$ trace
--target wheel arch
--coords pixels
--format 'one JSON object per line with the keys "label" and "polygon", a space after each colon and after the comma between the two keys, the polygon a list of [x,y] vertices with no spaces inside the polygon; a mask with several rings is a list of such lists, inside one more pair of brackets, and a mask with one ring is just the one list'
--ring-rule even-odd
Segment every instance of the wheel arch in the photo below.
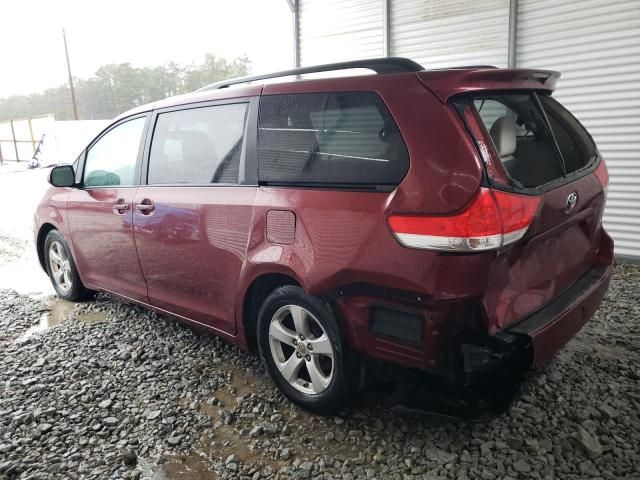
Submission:
{"label": "wheel arch", "polygon": [[36,242],[36,246],[38,258],[40,264],[42,268],[45,272],[47,271],[45,263],[44,246],[45,240],[49,232],[57,229],[53,224],[49,223],[45,223],[41,225],[37,235]]}
{"label": "wheel arch", "polygon": [[260,308],[265,299],[275,290],[280,287],[287,285],[293,285],[301,287],[300,282],[295,279],[293,275],[272,272],[274,273],[264,273],[256,277],[247,288],[243,297],[242,308],[242,326],[247,349],[252,352],[257,352],[257,315]]}

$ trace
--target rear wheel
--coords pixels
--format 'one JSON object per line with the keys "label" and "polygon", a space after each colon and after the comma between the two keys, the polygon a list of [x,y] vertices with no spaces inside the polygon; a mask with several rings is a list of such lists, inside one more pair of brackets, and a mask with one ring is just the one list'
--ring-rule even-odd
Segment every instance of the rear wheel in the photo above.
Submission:
{"label": "rear wheel", "polygon": [[79,301],[87,298],[93,293],[85,288],[80,279],[68,246],[62,234],[56,230],[52,230],[47,235],[44,245],[44,254],[46,269],[57,295],[61,298],[71,301]]}
{"label": "rear wheel", "polygon": [[345,374],[343,345],[335,318],[329,310],[317,299],[305,293],[301,288],[294,286],[285,286],[277,289],[265,300],[259,313],[258,322],[258,345],[262,360],[271,377],[284,395],[300,406],[316,413],[327,414],[334,412],[344,404],[349,390]]}

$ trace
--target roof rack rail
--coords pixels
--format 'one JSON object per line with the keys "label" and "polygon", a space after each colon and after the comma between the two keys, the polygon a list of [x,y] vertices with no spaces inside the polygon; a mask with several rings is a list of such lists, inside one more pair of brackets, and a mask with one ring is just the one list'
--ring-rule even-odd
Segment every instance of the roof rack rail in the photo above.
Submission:
{"label": "roof rack rail", "polygon": [[377,74],[418,72],[424,69],[421,65],[409,59],[400,57],[388,57],[382,58],[359,60],[306,67],[260,75],[247,76],[221,81],[207,85],[197,90],[197,92],[225,88],[233,85],[274,78],[314,73],[353,69],[367,69],[375,71]]}

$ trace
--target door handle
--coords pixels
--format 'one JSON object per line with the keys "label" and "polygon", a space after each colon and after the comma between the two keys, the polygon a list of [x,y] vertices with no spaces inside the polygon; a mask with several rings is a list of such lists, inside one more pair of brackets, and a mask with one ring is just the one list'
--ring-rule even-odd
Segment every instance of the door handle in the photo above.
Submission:
{"label": "door handle", "polygon": [[129,204],[125,203],[123,199],[119,199],[112,207],[114,212],[117,214],[122,214],[127,210],[129,209]]}
{"label": "door handle", "polygon": [[151,213],[155,208],[152,201],[149,199],[143,199],[140,203],[136,204],[136,210],[145,215],[147,215]]}

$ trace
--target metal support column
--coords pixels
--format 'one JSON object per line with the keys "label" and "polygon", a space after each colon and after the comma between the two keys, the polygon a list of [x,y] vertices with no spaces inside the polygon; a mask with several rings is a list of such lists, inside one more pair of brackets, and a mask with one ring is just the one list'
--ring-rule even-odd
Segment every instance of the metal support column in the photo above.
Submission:
{"label": "metal support column", "polygon": [[518,10],[518,0],[510,0],[509,9],[509,20],[508,43],[508,68],[516,68],[517,64],[517,32]]}
{"label": "metal support column", "polygon": [[391,13],[390,9],[391,0],[383,0],[383,56],[387,57],[391,56],[391,25],[390,27]]}
{"label": "metal support column", "polygon": [[286,0],[291,10],[293,17],[293,34],[294,58],[293,60],[294,68],[300,68],[300,46],[299,42],[300,38],[299,31],[299,4],[298,0]]}

